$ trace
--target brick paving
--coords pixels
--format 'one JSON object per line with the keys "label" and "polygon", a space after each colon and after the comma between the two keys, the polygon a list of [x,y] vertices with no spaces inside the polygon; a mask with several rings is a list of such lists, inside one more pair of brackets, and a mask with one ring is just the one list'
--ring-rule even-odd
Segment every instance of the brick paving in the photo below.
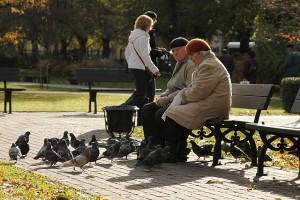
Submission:
{"label": "brick paving", "polygon": [[[151,172],[142,167],[134,168],[136,161],[136,155],[131,155],[128,160],[118,159],[117,164],[112,165],[109,160],[103,159],[99,160],[97,164],[87,165],[83,173],[79,168],[75,171],[70,167],[49,167],[40,160],[34,160],[33,158],[43,143],[43,138],[61,137],[65,130],[72,132],[80,139],[84,138],[89,141],[92,134],[96,134],[97,140],[104,140],[109,137],[105,130],[103,113],[94,114],[75,112],[15,112],[11,114],[0,113],[0,145],[2,149],[0,153],[0,160],[9,163],[8,150],[12,142],[16,140],[18,136],[26,131],[30,131],[30,151],[27,157],[18,161],[16,165],[23,168],[46,176],[53,180],[58,181],[66,185],[86,192],[95,195],[103,195],[110,199],[231,199],[300,199],[300,180],[296,171],[289,171],[283,170],[273,167],[266,167],[265,170],[269,175],[259,178],[255,177],[256,171],[256,167],[250,168],[244,163],[236,163],[235,160],[230,158],[221,160],[222,165],[215,167],[211,167],[212,157],[198,161],[193,153],[190,154],[189,159],[187,163],[170,164],[162,164],[160,168],[154,168]],[[261,116],[262,120],[267,124],[274,124],[278,125],[282,124],[295,127],[299,127],[299,116]],[[232,117],[247,121],[248,117]],[[103,153],[103,148],[99,150]]]}

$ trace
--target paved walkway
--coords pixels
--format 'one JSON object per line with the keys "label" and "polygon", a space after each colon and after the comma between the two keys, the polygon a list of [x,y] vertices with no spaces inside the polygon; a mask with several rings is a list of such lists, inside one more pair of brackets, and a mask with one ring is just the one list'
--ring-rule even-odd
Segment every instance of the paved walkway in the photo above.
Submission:
{"label": "paved walkway", "polygon": [[[23,168],[46,176],[53,180],[59,181],[64,184],[95,195],[104,195],[109,199],[274,199],[300,199],[300,181],[297,172],[293,171],[280,170],[274,167],[266,167],[265,170],[270,175],[259,178],[255,178],[256,168],[248,168],[246,164],[237,163],[232,159],[225,159],[221,161],[223,164],[214,168],[211,165],[212,158],[202,161],[196,161],[196,157],[192,153],[187,163],[173,164],[163,164],[160,169],[156,168],[150,172],[142,167],[138,168],[134,168],[136,155],[132,155],[128,160],[119,159],[117,164],[111,165],[109,161],[104,159],[99,160],[98,164],[87,165],[84,172],[78,169],[74,172],[71,168],[54,167],[50,168],[40,161],[34,160],[33,158],[41,146],[45,137],[61,137],[65,130],[72,132],[77,136],[89,140],[92,134],[96,134],[98,140],[104,139],[108,138],[104,124],[103,113],[93,114],[74,112],[61,112],[57,113],[39,112],[16,112],[12,114],[0,114],[0,145],[2,149],[0,153],[0,161],[9,162],[8,154],[8,150],[12,142],[16,140],[18,136],[26,131],[30,131],[30,151],[27,157],[18,161],[16,165]],[[276,116],[270,117],[262,116],[261,119],[267,124],[287,124],[294,127],[299,127],[299,116]],[[247,120],[249,117],[237,117],[242,120]]]}

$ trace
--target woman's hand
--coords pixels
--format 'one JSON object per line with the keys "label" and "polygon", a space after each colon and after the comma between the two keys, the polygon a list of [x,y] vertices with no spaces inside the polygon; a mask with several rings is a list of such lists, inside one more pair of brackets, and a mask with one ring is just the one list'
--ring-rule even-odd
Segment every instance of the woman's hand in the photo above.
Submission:
{"label": "woman's hand", "polygon": [[162,76],[160,75],[162,74],[158,71],[153,74],[156,78],[157,77]]}

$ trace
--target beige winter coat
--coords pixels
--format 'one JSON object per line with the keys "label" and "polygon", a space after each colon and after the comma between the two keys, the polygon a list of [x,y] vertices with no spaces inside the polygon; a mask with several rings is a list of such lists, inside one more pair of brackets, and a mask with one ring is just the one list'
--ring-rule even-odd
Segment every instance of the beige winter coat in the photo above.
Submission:
{"label": "beige winter coat", "polygon": [[212,118],[219,117],[228,117],[230,109],[231,103],[231,97],[232,93],[230,76],[227,71],[223,64],[216,58],[215,54],[211,52],[207,52],[201,59],[201,63],[197,66],[192,78],[192,83],[178,95],[182,94],[181,98],[182,100],[182,105],[175,106],[166,111],[166,115],[175,121],[182,126],[189,129],[197,129],[202,127],[207,120]]}

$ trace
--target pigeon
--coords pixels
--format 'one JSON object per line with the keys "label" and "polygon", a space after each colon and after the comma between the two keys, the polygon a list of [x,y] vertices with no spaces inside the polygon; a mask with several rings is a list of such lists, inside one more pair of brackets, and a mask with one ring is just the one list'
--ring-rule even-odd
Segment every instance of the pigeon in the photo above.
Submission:
{"label": "pigeon", "polygon": [[162,150],[161,154],[157,161],[158,164],[165,163],[167,160],[169,158],[171,149],[170,146],[165,146]]}
{"label": "pigeon", "polygon": [[96,165],[96,162],[99,156],[100,152],[99,148],[98,147],[98,143],[96,142],[92,142],[90,146],[91,146],[91,154],[89,160],[89,162],[95,162]]}
{"label": "pigeon", "polygon": [[47,138],[45,138],[44,141],[43,145],[38,152],[34,158],[35,160],[36,158],[36,160],[40,158],[44,158],[44,152],[46,149],[49,142]]}
{"label": "pigeon", "polygon": [[140,150],[139,159],[142,160],[151,152],[155,149],[153,142],[152,136],[148,136],[146,145],[142,147],[141,145],[139,152]]}
{"label": "pigeon", "polygon": [[50,167],[56,164],[57,162],[62,160],[60,156],[51,148],[51,144],[49,143],[48,143],[45,151],[44,152],[44,157],[46,162],[50,163]]}
{"label": "pigeon", "polygon": [[80,139],[79,141],[73,133],[70,133],[70,139],[71,137],[70,143],[72,148],[73,147],[75,149],[79,146],[80,142]]}
{"label": "pigeon", "polygon": [[135,151],[135,147],[133,146],[133,142],[129,141],[131,140],[127,140],[125,141],[124,141],[120,147],[118,154],[117,158],[118,157],[125,157],[126,161],[127,160],[127,156],[131,153]]}
{"label": "pigeon", "polygon": [[252,156],[251,148],[249,143],[247,141],[243,142],[238,141],[236,144],[236,146],[246,153],[249,158]]}
{"label": "pigeon", "polygon": [[110,162],[113,164],[115,162],[114,158],[116,158],[118,156],[120,147],[121,146],[121,142],[120,141],[116,143],[107,148],[97,160],[104,158],[106,158],[112,161]]}
{"label": "pigeon", "polygon": [[68,131],[64,131],[63,136],[61,139],[65,139],[67,146],[69,146],[70,142],[68,136],[69,132],[68,134]]}
{"label": "pigeon", "polygon": [[192,151],[198,156],[198,160],[197,158],[198,161],[200,157],[212,156],[213,154],[212,150],[213,146],[213,144],[205,144],[201,146],[198,145],[194,142],[196,141],[191,140],[190,142],[192,146]]}
{"label": "pigeon", "polygon": [[81,139],[80,144],[76,149],[72,151],[73,158],[74,157],[75,157],[79,155],[83,152],[84,152],[84,151],[86,148],[85,139]]}
{"label": "pigeon", "polygon": [[[261,146],[258,146],[257,154],[258,158],[259,158],[261,154],[262,148]],[[265,161],[272,161],[272,158],[268,155],[266,153],[264,160]]]}
{"label": "pigeon", "polygon": [[243,158],[249,161],[250,160],[251,160],[247,154],[233,143],[232,142],[230,146],[231,146],[230,152],[233,157],[236,158],[236,163],[238,158]]}
{"label": "pigeon", "polygon": [[23,138],[20,138],[18,148],[19,146],[19,148],[21,152],[22,157],[26,156],[30,149],[29,144],[28,145],[27,141],[25,137],[21,137]]}
{"label": "pigeon", "polygon": [[73,168],[74,172],[76,167],[80,167],[82,170],[83,171],[84,171],[83,166],[84,168],[84,165],[88,163],[90,159],[91,153],[91,148],[89,145],[81,154],[68,161],[63,163],[62,166],[65,167],[73,166]]}
{"label": "pigeon", "polygon": [[119,142],[115,143],[112,147],[112,151],[110,155],[108,157],[109,161],[110,159],[112,164],[116,162],[115,161],[114,159],[118,156],[120,147],[121,146],[121,142]]}
{"label": "pigeon", "polygon": [[158,164],[160,164],[159,160],[161,156],[162,151],[162,147],[159,145],[157,145],[155,149],[156,150],[154,150],[147,155],[144,159],[137,162],[135,166],[135,167],[142,166],[140,165],[146,166],[149,170],[150,171],[152,167],[153,167]]}
{"label": "pigeon", "polygon": [[137,160],[142,160],[143,158],[143,153],[142,152],[146,145],[146,143],[143,139],[137,147],[136,146],[137,156]]}
{"label": "pigeon", "polygon": [[91,139],[88,144],[91,145],[93,143],[91,142],[96,142],[98,145],[98,142],[96,138],[95,134],[93,134]]}
{"label": "pigeon", "polygon": [[26,132],[22,135],[19,136],[15,143],[17,147],[18,145],[19,147],[20,142],[21,143],[24,139],[26,143],[29,143],[29,138],[30,132],[28,131]]}
{"label": "pigeon", "polygon": [[72,155],[70,150],[68,149],[65,139],[62,139],[59,147],[57,151],[57,153],[61,159],[62,158],[65,161],[71,160],[73,157],[73,155]]}
{"label": "pigeon", "polygon": [[[58,141],[56,144],[52,145],[52,149],[56,152],[57,152],[60,145],[62,141],[62,139],[59,140]],[[53,141],[57,141],[57,140],[53,140]],[[54,142],[54,143],[55,143],[56,142]]]}
{"label": "pigeon", "polygon": [[227,156],[229,154],[231,149],[230,145],[224,142],[222,142],[221,147],[221,148],[225,153]]}
{"label": "pigeon", "polygon": [[9,154],[10,160],[14,160],[17,161],[18,159],[19,156],[20,158],[20,151],[17,147],[15,143],[12,143],[12,144],[9,150]]}
{"label": "pigeon", "polygon": [[52,146],[53,147],[58,144],[60,140],[57,138],[52,138],[48,139],[48,140]]}

